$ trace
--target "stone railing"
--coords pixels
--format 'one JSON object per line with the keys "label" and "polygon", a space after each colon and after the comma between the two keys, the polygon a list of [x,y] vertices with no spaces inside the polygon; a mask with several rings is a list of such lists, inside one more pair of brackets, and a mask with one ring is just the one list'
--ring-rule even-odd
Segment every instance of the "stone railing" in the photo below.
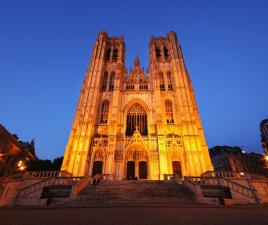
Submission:
{"label": "stone railing", "polygon": [[201,184],[201,177],[194,177],[186,176],[185,175],[184,180],[193,184],[193,185],[197,185]]}
{"label": "stone railing", "polygon": [[51,178],[58,177],[60,173],[60,171],[27,171],[29,172],[25,172],[23,178],[26,179],[38,179]]}
{"label": "stone railing", "polygon": [[59,173],[59,176],[64,177],[70,177],[73,175],[67,171],[63,170],[62,169]]}
{"label": "stone railing", "polygon": [[[83,189],[91,183],[92,179],[90,176],[82,177],[62,176],[65,174],[58,172],[60,171],[29,171],[31,172],[26,172],[23,177],[26,180],[36,180],[36,182],[29,185],[18,190],[18,192],[15,203],[16,202],[21,198],[25,197],[33,193],[40,192],[44,189],[43,188],[49,185],[73,185],[72,192],[72,197],[76,197]],[[102,176],[102,180],[110,180],[113,178],[112,175],[108,174],[103,174]]]}
{"label": "stone railing", "polygon": [[81,179],[73,186],[71,196],[72,198],[76,198],[78,194],[82,191],[90,184],[91,184],[92,180],[92,177],[90,176],[86,176]]}
{"label": "stone railing", "polygon": [[[47,177],[37,182],[23,188],[18,191],[17,198],[15,199],[18,199],[29,195],[35,192],[39,192],[39,191],[43,190],[44,187],[50,185],[64,185],[73,184],[77,182],[83,178],[81,177]],[[40,178],[39,176],[38,178]]]}
{"label": "stone railing", "polygon": [[201,182],[200,177],[184,177],[184,179],[183,184],[188,188],[194,193],[195,193],[197,199],[201,202],[203,202],[207,203],[206,199],[203,196],[200,185]]}
{"label": "stone railing", "polygon": [[[95,179],[91,176],[86,176],[81,179],[75,184],[74,185],[72,189],[72,195],[71,193],[72,198],[76,198],[78,194],[91,184],[93,179]],[[107,181],[108,180],[112,180],[113,178],[114,177],[110,174],[102,174],[101,176],[101,180]]]}
{"label": "stone railing", "polygon": [[268,181],[268,178],[264,176],[260,175],[247,173],[241,172],[242,173],[236,172],[229,172],[211,171],[207,171],[200,176],[203,177],[218,177],[233,178],[244,179],[259,180]]}
{"label": "stone railing", "polygon": [[[219,177],[211,176],[206,177],[202,176],[203,177],[184,177],[184,183],[192,190],[197,189],[193,186],[197,186],[201,187],[202,185],[221,185],[227,187],[229,187],[231,191],[233,191],[238,192],[238,193],[251,199],[258,204],[259,202],[256,194],[256,190],[255,189],[244,186],[227,178],[223,177]],[[201,192],[203,193],[202,188],[201,188]]]}
{"label": "stone railing", "polygon": [[247,187],[237,183],[229,179],[223,178],[224,179],[220,179],[220,183],[223,185],[227,186],[232,190],[237,192],[243,195],[253,199],[257,201],[255,202],[258,203],[257,199],[256,198],[256,190],[252,188]]}

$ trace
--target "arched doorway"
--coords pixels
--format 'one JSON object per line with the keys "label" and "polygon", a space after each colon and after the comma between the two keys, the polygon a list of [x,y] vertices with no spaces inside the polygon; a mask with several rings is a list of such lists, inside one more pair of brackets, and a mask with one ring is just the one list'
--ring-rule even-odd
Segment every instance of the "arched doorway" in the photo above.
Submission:
{"label": "arched doorway", "polygon": [[148,135],[147,120],[147,115],[145,110],[140,104],[136,103],[129,108],[127,112],[126,127],[126,136],[132,136],[135,130],[137,129],[140,133],[140,134],[145,136]]}
{"label": "arched doorway", "polygon": [[135,162],[133,161],[128,161],[127,164],[127,179],[134,179],[135,177]]}
{"label": "arched doorway", "polygon": [[145,161],[140,161],[139,164],[139,179],[147,179],[147,162]]}
{"label": "arched doorway", "polygon": [[128,149],[127,149],[124,157],[125,169],[125,177],[128,179],[133,179],[137,177],[139,179],[147,179],[149,175],[148,170],[148,154],[145,148],[142,146],[134,144]]}
{"label": "arched doorway", "polygon": [[182,177],[182,170],[180,161],[172,161],[172,164],[173,174],[179,176],[181,179]]}
{"label": "arched doorway", "polygon": [[101,149],[99,149],[95,151],[94,158],[92,164],[92,176],[96,175],[97,174],[101,174],[103,173],[103,169],[105,161],[105,154],[103,150]]}
{"label": "arched doorway", "polygon": [[101,161],[95,161],[93,164],[92,176],[95,176],[97,174],[102,174],[102,172],[103,162]]}

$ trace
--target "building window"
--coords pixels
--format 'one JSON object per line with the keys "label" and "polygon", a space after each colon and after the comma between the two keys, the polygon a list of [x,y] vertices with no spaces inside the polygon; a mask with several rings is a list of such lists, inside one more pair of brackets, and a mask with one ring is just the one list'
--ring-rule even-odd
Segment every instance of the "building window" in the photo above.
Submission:
{"label": "building window", "polygon": [[129,108],[127,115],[127,120],[126,136],[132,136],[136,129],[137,130],[139,131],[141,135],[148,135],[147,122],[147,115],[145,110],[140,104],[136,103]]}
{"label": "building window", "polygon": [[164,49],[164,54],[165,60],[168,60],[169,57],[168,50],[165,46]]}
{"label": "building window", "polygon": [[105,70],[103,78],[102,83],[101,91],[106,91],[107,82],[108,76],[108,72],[106,71]]}
{"label": "building window", "polygon": [[107,61],[111,60],[110,59],[111,48],[107,48],[106,52],[105,53],[105,60]]}
{"label": "building window", "polygon": [[159,75],[160,81],[160,89],[161,91],[165,91],[164,77],[162,71]]}
{"label": "building window", "polygon": [[170,101],[166,101],[165,104],[166,112],[166,116],[167,124],[174,124],[173,112],[172,107],[172,102]]}
{"label": "building window", "polygon": [[171,74],[168,70],[167,74],[168,86],[168,90],[171,91],[173,90],[173,86],[172,81]]}
{"label": "building window", "polygon": [[140,83],[139,88],[141,90],[148,90],[148,85],[145,83]]}
{"label": "building window", "polygon": [[156,57],[158,60],[161,56],[161,52],[159,48],[157,46],[155,50],[156,56]]}
{"label": "building window", "polygon": [[108,101],[104,101],[102,104],[101,117],[100,124],[107,124],[108,120],[109,107],[109,103]]}
{"label": "building window", "polygon": [[115,72],[113,72],[111,73],[110,82],[109,89],[111,92],[112,90],[113,92],[114,86]]}
{"label": "building window", "polygon": [[130,83],[128,84],[126,84],[126,90],[134,90],[134,84]]}
{"label": "building window", "polygon": [[112,59],[115,63],[117,61],[118,57],[118,50],[116,47],[113,51],[113,55]]}
{"label": "building window", "polygon": [[142,90],[148,90],[148,86],[146,82],[142,79],[140,79],[139,85],[139,89]]}

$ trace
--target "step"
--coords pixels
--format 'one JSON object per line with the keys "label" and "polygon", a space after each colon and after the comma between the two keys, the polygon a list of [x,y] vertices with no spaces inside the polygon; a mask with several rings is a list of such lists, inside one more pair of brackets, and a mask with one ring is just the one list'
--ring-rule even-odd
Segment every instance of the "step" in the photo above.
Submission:
{"label": "step", "polygon": [[[97,185],[90,185],[81,192],[76,199],[64,202],[64,206],[79,207],[109,206],[114,206],[119,205],[123,206],[140,205],[171,205],[192,204],[196,204],[196,199],[194,194],[182,184],[177,184],[171,181],[140,181],[132,181],[127,180],[123,181],[104,181]],[[59,201],[56,205],[60,205]]]}

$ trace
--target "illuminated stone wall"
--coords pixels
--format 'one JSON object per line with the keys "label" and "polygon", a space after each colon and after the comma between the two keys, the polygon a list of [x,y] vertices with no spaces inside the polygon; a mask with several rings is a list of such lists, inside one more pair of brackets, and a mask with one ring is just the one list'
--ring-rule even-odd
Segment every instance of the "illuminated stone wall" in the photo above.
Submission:
{"label": "illuminated stone wall", "polygon": [[[125,45],[123,37],[109,37],[106,32],[100,32],[96,41],[89,66],[83,83],[71,132],[65,153],[62,170],[76,176],[92,175],[94,162],[102,162],[101,173],[108,174],[115,179],[125,179],[132,171],[127,162],[133,162],[135,175],[140,179],[146,175],[147,179],[163,179],[165,174],[181,173],[182,176],[197,176],[204,172],[212,169],[211,163],[190,78],[184,63],[180,45],[174,32],[170,32],[164,37],[151,37],[149,46],[150,62],[149,68],[145,71],[141,68],[138,56],[135,60],[134,67],[128,72],[125,66]],[[108,106],[108,116],[104,108],[104,101]]]}

